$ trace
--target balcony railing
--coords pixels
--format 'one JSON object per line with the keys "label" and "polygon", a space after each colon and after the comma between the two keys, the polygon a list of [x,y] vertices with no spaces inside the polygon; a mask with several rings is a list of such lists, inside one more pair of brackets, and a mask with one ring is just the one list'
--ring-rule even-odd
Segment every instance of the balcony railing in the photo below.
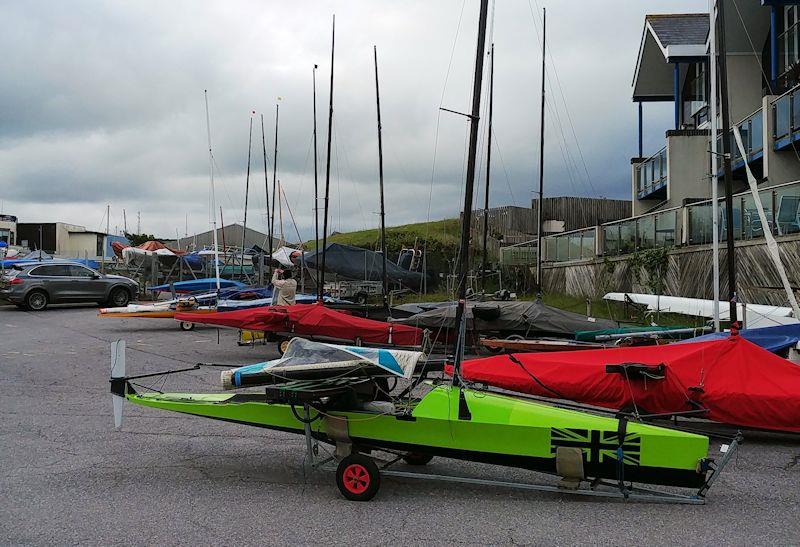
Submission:
{"label": "balcony railing", "polygon": [[[707,200],[684,207],[678,207],[610,223],[595,227],[544,237],[544,243],[546,262],[565,262],[590,259],[600,256],[612,256],[628,254],[640,250],[669,247],[683,244],[691,246],[711,243],[713,234],[711,201]],[[800,233],[800,180],[760,190],[759,196],[766,214],[768,226],[774,235],[781,236]],[[754,198],[748,191],[733,195],[734,213],[733,227],[735,240],[755,240],[764,237],[764,227],[758,215]],[[717,215],[721,242],[726,240],[725,201],[719,199]],[[685,220],[686,231],[680,229]]]}
{"label": "balcony railing", "polygon": [[[763,144],[764,140],[763,129],[763,110],[759,109],[735,125],[739,128],[748,163],[763,157]],[[733,131],[730,134],[731,158],[731,167],[734,171],[744,166],[744,159],[736,143]],[[722,169],[723,169],[721,155],[717,159],[717,171],[719,176],[723,176]],[[717,141],[717,149],[721,154],[722,150],[722,138],[720,134]]]}
{"label": "balcony railing", "polygon": [[800,23],[796,23],[786,31],[778,36],[778,73],[780,77],[787,72],[796,64],[800,61]]}
{"label": "balcony railing", "polygon": [[660,151],[637,166],[637,195],[639,199],[646,199],[662,189],[666,188],[668,179],[667,168],[667,155],[666,146]]}
{"label": "balcony railing", "polygon": [[[800,183],[795,182],[758,191],[766,215],[768,226],[774,235],[788,235],[800,232]],[[733,196],[733,228],[735,240],[750,240],[764,237],[764,227],[759,217],[753,195],[748,191]],[[711,243],[713,235],[713,217],[711,201],[704,201],[687,207],[689,235],[686,242],[690,245]],[[718,200],[718,224],[720,241],[725,241],[727,237],[727,228],[725,210],[725,200]]]}
{"label": "balcony railing", "polygon": [[772,109],[774,133],[773,136],[775,150],[780,150],[788,147],[794,142],[800,140],[800,86],[798,86],[776,99],[772,104]]}

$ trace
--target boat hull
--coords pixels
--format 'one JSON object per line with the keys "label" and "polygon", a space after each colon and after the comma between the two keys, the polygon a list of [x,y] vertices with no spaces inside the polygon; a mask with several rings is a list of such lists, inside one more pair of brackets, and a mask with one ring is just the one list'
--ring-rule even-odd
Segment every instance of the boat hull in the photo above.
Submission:
{"label": "boat hull", "polygon": [[[559,447],[578,448],[582,452],[584,478],[599,478],[686,487],[700,487],[705,481],[705,472],[697,472],[708,453],[708,437],[637,423],[626,423],[623,442],[619,442],[620,423],[617,419],[568,410],[504,395],[440,386],[433,389],[414,406],[410,414],[399,415],[354,411],[331,411],[325,415],[347,419],[347,434],[358,450],[385,449],[425,453],[459,459],[523,468],[553,474],[557,473],[556,456]],[[263,394],[128,394],[126,399],[135,404],[225,421],[302,434],[305,426],[296,416],[290,405],[265,402]],[[313,435],[322,441],[333,442],[334,434],[328,435],[328,419],[315,420],[311,426]],[[465,406],[469,410],[470,419],[454,419]],[[619,465],[620,449],[623,463]]]}

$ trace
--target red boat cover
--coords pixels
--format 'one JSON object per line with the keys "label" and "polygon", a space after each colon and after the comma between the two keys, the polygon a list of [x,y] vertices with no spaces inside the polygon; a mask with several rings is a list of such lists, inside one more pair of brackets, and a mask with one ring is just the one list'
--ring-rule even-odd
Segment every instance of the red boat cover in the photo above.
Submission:
{"label": "red boat cover", "polygon": [[[800,367],[738,336],[727,339],[687,344],[590,350],[577,352],[523,353],[512,356],[505,355],[463,362],[461,374],[464,379],[515,391],[546,397],[563,399],[614,409],[638,407],[640,414],[671,413],[706,408],[705,418],[727,424],[775,430],[800,432]],[[650,365],[644,376],[629,368],[627,372],[606,372],[606,366],[628,363]],[[658,379],[657,367],[664,364],[663,379]]]}
{"label": "red boat cover", "polygon": [[362,318],[328,308],[318,304],[299,304],[291,306],[271,306],[241,310],[203,314],[199,317],[195,314],[175,313],[176,321],[185,321],[202,324],[216,325],[256,331],[288,333],[311,336],[325,336],[354,342],[358,340],[372,344],[389,344],[403,346],[420,346],[423,341],[423,330],[412,326],[400,325]]}

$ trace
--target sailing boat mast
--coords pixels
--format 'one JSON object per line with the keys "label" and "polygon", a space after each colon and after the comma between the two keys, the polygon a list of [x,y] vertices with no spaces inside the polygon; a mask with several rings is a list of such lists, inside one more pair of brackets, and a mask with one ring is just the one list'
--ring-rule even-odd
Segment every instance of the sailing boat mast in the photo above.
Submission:
{"label": "sailing boat mast", "polygon": [[720,90],[720,115],[722,119],[722,132],[723,164],[725,188],[726,234],[728,287],[730,318],[731,324],[737,323],[736,286],[736,277],[733,218],[733,198],[732,191],[733,181],[731,164],[730,119],[730,114],[728,96],[727,67],[727,56],[725,35],[724,2],[717,2],[717,33],[719,58],[718,63]]}
{"label": "sailing boat mast", "polygon": [[381,117],[378,74],[377,53],[376,45],[373,46],[374,54],[376,95],[377,117],[378,143],[379,174],[380,196],[380,213],[381,225],[380,240],[382,260],[382,299],[384,308],[388,309],[388,290],[387,267],[387,253],[385,235],[385,214],[384,191],[383,161],[382,148],[382,134]]}
{"label": "sailing boat mast", "polygon": [[[261,121],[262,145],[265,182],[266,208],[267,217],[268,237],[271,241],[271,230],[270,225],[271,221],[270,208],[270,196],[268,174],[265,139],[265,131],[264,118],[263,113],[260,115]],[[260,281],[263,281],[263,255],[261,258],[262,261],[260,265]],[[271,251],[268,259],[271,264]]]}
{"label": "sailing boat mast", "polygon": [[[472,107],[470,121],[469,153],[468,158],[461,231],[460,252],[460,266],[457,289],[458,298],[455,317],[455,324],[459,331],[454,360],[453,385],[460,386],[460,371],[466,339],[465,321],[467,277],[469,269],[469,246],[475,174],[482,80],[488,6],[488,0],[481,0],[474,77],[472,95]],[[459,418],[463,417],[459,411]]]}
{"label": "sailing boat mast", "polygon": [[489,73],[490,77],[489,92],[488,128],[487,149],[487,158],[486,173],[484,211],[483,242],[483,255],[481,275],[481,290],[485,295],[485,282],[488,265],[487,260],[488,226],[489,202],[492,137],[493,101],[493,85],[494,63],[494,44],[492,42],[490,52],[490,69]]}
{"label": "sailing boat mast", "polygon": [[[313,137],[314,159],[314,207],[315,229],[315,250],[319,251],[319,229],[318,206],[319,195],[318,194],[318,157],[317,134],[316,90],[316,71],[319,65],[315,64],[312,72],[313,86]],[[315,281],[317,298],[318,301],[322,302],[322,284],[318,275]]]}
{"label": "sailing boat mast", "polygon": [[248,156],[247,162],[246,181],[245,201],[244,208],[244,213],[242,237],[242,243],[241,247],[242,251],[242,274],[244,269],[244,261],[245,241],[247,225],[248,198],[249,196],[249,183],[251,163],[252,137],[253,116],[255,111],[251,112],[249,127]]}
{"label": "sailing boat mast", "polygon": [[718,87],[717,74],[716,13],[716,0],[709,0],[709,14],[710,18],[709,37],[710,46],[709,65],[710,87],[710,118],[711,138],[710,142],[711,154],[712,235],[713,271],[712,275],[713,295],[713,316],[714,332],[720,332],[720,326],[719,243],[718,185],[718,171],[717,167],[718,149],[718,115],[717,92]]}
{"label": "sailing boat mast", "polygon": [[545,121],[545,89],[546,67],[546,8],[542,8],[542,61],[541,94],[540,131],[539,183],[537,211],[537,273],[536,277],[537,281],[537,297],[541,298],[543,292],[542,273],[542,259],[543,255],[542,242],[543,220],[543,188],[544,166],[544,143]]}
{"label": "sailing boat mast", "polygon": [[319,276],[320,292],[318,296],[318,301],[322,302],[322,291],[324,283],[324,277],[326,269],[326,254],[328,226],[328,215],[329,201],[330,179],[331,155],[332,131],[333,103],[334,63],[335,41],[335,13],[333,16],[332,31],[331,64],[329,98],[329,109],[328,126],[327,143],[326,174],[324,204],[323,237],[321,269]]}
{"label": "sailing boat mast", "polygon": [[208,146],[210,171],[211,215],[212,234],[214,249],[214,260],[215,272],[216,288],[219,293],[220,287],[219,258],[216,217],[215,209],[216,211],[213,158],[210,131],[210,120],[207,96],[207,90],[204,90],[205,108],[206,114]]}
{"label": "sailing boat mast", "polygon": [[277,177],[278,143],[279,104],[276,103],[275,131],[273,167],[272,203],[270,219],[269,242],[270,276],[272,273],[272,258],[274,246],[274,232],[275,210],[275,204]]}

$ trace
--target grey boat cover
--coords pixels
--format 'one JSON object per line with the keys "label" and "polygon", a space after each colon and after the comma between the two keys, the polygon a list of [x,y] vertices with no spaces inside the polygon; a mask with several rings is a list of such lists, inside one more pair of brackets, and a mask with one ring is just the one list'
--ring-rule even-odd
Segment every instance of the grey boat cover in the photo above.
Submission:
{"label": "grey boat cover", "polygon": [[[327,271],[352,280],[382,281],[382,255],[373,251],[353,246],[335,243],[329,243],[326,248],[326,262],[325,266]],[[399,283],[410,288],[417,288],[421,285],[423,277],[421,273],[408,271],[387,260],[387,276],[390,281]],[[321,268],[322,256],[321,250],[306,252],[304,256],[306,265],[311,268],[317,269]]]}
{"label": "grey boat cover", "polygon": [[[467,330],[483,332],[514,332],[520,334],[573,336],[577,331],[615,328],[618,324],[609,320],[589,317],[549,306],[537,299],[536,301],[490,302],[468,302],[466,312]],[[454,329],[456,305],[437,307],[402,319],[398,319],[393,322],[429,329]]]}

